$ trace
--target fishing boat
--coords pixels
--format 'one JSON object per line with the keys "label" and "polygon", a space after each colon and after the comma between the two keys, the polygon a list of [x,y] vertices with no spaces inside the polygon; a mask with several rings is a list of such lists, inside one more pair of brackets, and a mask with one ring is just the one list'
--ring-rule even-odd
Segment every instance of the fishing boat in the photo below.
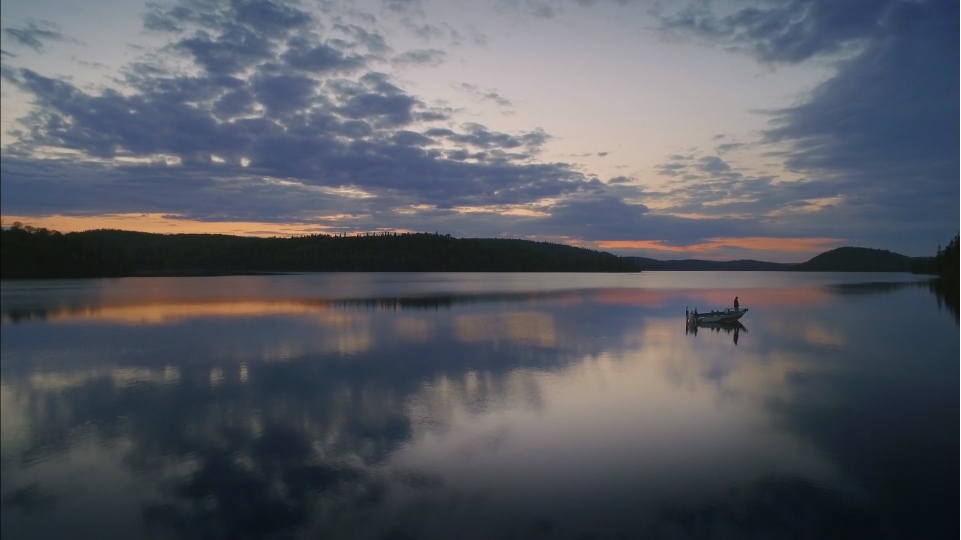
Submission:
{"label": "fishing boat", "polygon": [[710,323],[725,324],[729,324],[737,322],[742,316],[748,312],[748,308],[738,309],[732,309],[728,308],[723,310],[718,310],[702,313],[688,312],[688,322],[694,324],[706,324]]}

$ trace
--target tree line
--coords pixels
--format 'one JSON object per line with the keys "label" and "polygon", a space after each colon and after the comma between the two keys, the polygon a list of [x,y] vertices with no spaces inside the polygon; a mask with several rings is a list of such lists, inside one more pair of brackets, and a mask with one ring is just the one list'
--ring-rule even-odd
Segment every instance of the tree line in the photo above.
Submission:
{"label": "tree line", "polygon": [[159,234],[114,230],[100,230],[66,233],[17,224],[1,232],[0,263],[3,279],[28,279],[184,275],[220,275],[249,273],[351,271],[356,272],[390,271],[399,272],[639,272],[634,261],[608,253],[560,244],[516,239],[460,238],[434,233],[382,233],[353,236],[317,235],[286,238],[263,238],[210,234]]}
{"label": "tree line", "polygon": [[949,241],[947,245],[943,248],[939,245],[934,257],[924,259],[914,266],[913,271],[917,273],[936,275],[946,279],[952,279],[957,283],[959,275],[959,238],[961,238],[961,233]]}
{"label": "tree line", "polygon": [[935,256],[922,261],[912,270],[916,273],[935,275],[939,277],[929,282],[930,289],[937,295],[939,303],[943,300],[946,306],[952,314],[957,324],[959,320],[959,295],[961,295],[961,287],[959,287],[959,278],[961,278],[961,271],[959,271],[959,239],[961,235],[956,235],[943,249],[938,246]]}

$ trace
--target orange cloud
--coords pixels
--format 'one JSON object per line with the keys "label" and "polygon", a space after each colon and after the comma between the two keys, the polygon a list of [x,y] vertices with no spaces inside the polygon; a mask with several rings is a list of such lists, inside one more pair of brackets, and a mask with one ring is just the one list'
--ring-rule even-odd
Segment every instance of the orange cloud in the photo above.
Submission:
{"label": "orange cloud", "polygon": [[202,222],[159,213],[149,214],[113,214],[97,216],[66,216],[58,215],[39,217],[16,216],[8,215],[3,217],[3,226],[8,226],[18,221],[34,227],[51,229],[65,233],[99,229],[117,229],[153,233],[199,233],[265,237],[276,236],[295,236],[309,234],[338,234],[342,230],[330,226],[299,223],[232,222]]}
{"label": "orange cloud", "polygon": [[[327,225],[300,223],[232,222],[202,222],[162,213],[143,214],[112,214],[97,216],[67,216],[59,215],[36,217],[9,215],[3,217],[2,222],[7,226],[19,221],[27,225],[59,231],[64,233],[100,229],[116,229],[154,233],[199,233],[265,237],[278,236],[297,236],[309,234],[339,234],[344,231],[334,223]],[[600,249],[632,249],[701,255],[707,258],[728,256],[718,254],[721,250],[729,248],[797,254],[816,254],[838,246],[844,241],[834,238],[717,237],[703,243],[681,246],[669,245],[661,240],[600,241],[593,245]],[[574,245],[587,245],[591,243],[565,237],[556,237],[551,240]],[[407,232],[403,228],[395,232]]]}

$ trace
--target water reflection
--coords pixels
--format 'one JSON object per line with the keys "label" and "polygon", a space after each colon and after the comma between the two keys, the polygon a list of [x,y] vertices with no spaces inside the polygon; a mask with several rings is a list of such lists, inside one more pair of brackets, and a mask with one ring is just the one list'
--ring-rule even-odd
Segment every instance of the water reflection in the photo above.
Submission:
{"label": "water reflection", "polygon": [[922,280],[909,282],[882,282],[850,283],[838,284],[831,287],[838,294],[874,294],[882,292],[891,292],[907,288],[925,288],[935,296],[939,311],[946,308],[953,317],[957,326],[961,320],[959,316],[959,283],[953,280],[938,278],[927,278]]}
{"label": "water reflection", "polygon": [[944,306],[953,317],[957,326],[961,320],[961,311],[959,311],[959,282],[946,279],[934,279],[926,282],[928,288],[936,297],[939,312]]}
{"label": "water reflection", "polygon": [[722,332],[729,334],[733,333],[733,341],[734,345],[738,344],[740,333],[747,333],[747,328],[738,321],[730,323],[716,323],[694,322],[687,322],[685,325],[685,333],[697,336],[699,330],[721,333]]}
{"label": "water reflection", "polygon": [[172,301],[162,298],[128,299],[120,302],[65,305],[50,307],[42,306],[24,307],[9,301],[0,314],[4,320],[15,323],[52,320],[102,320],[120,324],[153,325],[174,324],[190,318],[259,316],[283,314],[296,315],[359,308],[381,310],[437,310],[478,303],[511,303],[536,301],[540,299],[563,298],[569,303],[581,303],[590,292],[570,292],[555,291],[539,293],[516,293],[440,295],[417,297],[396,297],[331,299],[327,298],[309,299],[250,299],[228,296],[218,298]]}
{"label": "water reflection", "polygon": [[46,319],[12,319],[4,304],[1,377],[3,537],[98,536],[212,538],[277,537],[464,538],[599,537],[879,537],[934,536],[953,527],[953,481],[943,470],[954,463],[956,403],[956,343],[922,288],[902,287],[849,294],[843,288],[817,287],[814,303],[795,290],[738,289],[741,298],[752,298],[749,340],[746,325],[692,328],[697,334],[680,334],[681,305],[708,303],[721,292],[683,288],[651,291],[586,287],[556,291],[295,301],[276,298],[174,302],[162,299],[46,309]]}

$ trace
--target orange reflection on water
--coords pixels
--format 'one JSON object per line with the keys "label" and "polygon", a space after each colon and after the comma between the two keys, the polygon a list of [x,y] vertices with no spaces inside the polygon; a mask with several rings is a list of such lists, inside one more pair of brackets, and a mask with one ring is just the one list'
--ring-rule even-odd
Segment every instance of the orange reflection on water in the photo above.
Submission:
{"label": "orange reflection on water", "polygon": [[734,296],[738,296],[741,307],[778,306],[787,306],[806,307],[826,305],[830,300],[830,292],[822,288],[810,287],[812,288],[774,289],[766,288],[721,290],[711,289],[692,291],[691,301],[704,301],[703,308],[698,307],[701,312],[716,308],[733,307]]}
{"label": "orange reflection on water", "polygon": [[587,294],[581,291],[566,291],[561,293],[557,293],[551,297],[551,303],[566,306],[574,306],[583,304],[588,301]]}
{"label": "orange reflection on water", "polygon": [[555,344],[557,339],[553,317],[549,313],[531,312],[515,312],[493,315],[459,315],[454,320],[454,332],[457,339],[463,342],[476,342],[505,340],[522,342],[545,346],[551,346]]}
{"label": "orange reflection on water", "polygon": [[62,320],[92,320],[131,325],[167,325],[179,323],[189,319],[207,317],[243,317],[269,315],[316,313],[332,309],[327,305],[322,305],[290,301],[258,301],[254,300],[242,301],[187,301],[175,302],[151,301],[124,305],[105,305],[74,309],[65,308],[47,313],[46,318],[51,321]]}
{"label": "orange reflection on water", "polygon": [[601,290],[597,297],[597,301],[602,304],[613,305],[629,305],[653,307],[662,306],[667,304],[677,296],[676,292],[658,289],[605,288]]}
{"label": "orange reflection on water", "polygon": [[[83,322],[104,322],[112,324],[134,326],[157,326],[183,324],[203,318],[259,317],[268,316],[298,316],[300,321],[327,330],[318,333],[308,348],[299,342],[269,340],[257,351],[241,348],[221,350],[224,355],[243,360],[282,361],[298,357],[310,352],[353,354],[369,350],[375,343],[371,322],[372,314],[364,311],[343,309],[341,305],[333,301],[253,300],[165,300],[147,297],[134,302],[52,310],[44,314],[45,321],[66,323]],[[210,377],[212,384],[217,384],[222,378],[213,371]]]}
{"label": "orange reflection on water", "polygon": [[770,329],[782,335],[789,336],[799,339],[809,344],[827,347],[842,348],[846,346],[847,342],[842,332],[830,328],[819,322],[810,320],[806,320],[801,323],[794,322],[790,323],[782,320],[775,322],[769,323]]}
{"label": "orange reflection on water", "polygon": [[394,330],[397,335],[410,342],[421,343],[425,343],[433,339],[435,334],[436,326],[433,322],[423,318],[411,316],[398,316],[394,321]]}

